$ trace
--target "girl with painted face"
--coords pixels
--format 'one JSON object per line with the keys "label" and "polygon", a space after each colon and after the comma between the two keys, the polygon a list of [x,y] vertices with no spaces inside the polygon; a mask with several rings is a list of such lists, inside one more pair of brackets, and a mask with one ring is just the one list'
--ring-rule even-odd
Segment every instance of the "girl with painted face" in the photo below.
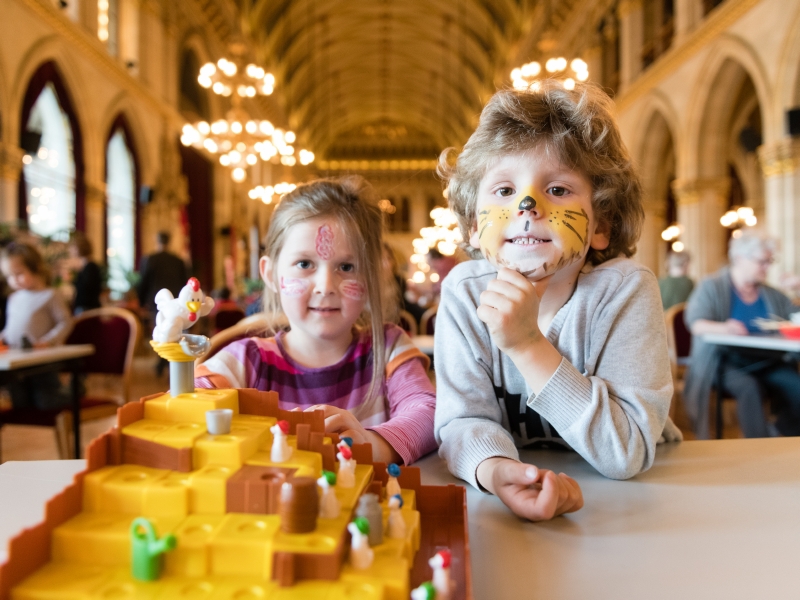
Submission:
{"label": "girl with painted face", "polygon": [[278,392],[282,409],[325,411],[326,431],[350,437],[357,443],[372,443],[375,461],[411,463],[436,448],[433,432],[435,392],[427,376],[428,360],[398,326],[384,323],[383,315],[395,312],[385,305],[387,295],[381,294],[382,236],[382,216],[372,187],[359,176],[334,180],[320,180],[303,185],[282,198],[271,219],[260,267],[265,284],[264,307],[271,335],[240,340],[229,345],[196,369],[196,387],[247,388]]}

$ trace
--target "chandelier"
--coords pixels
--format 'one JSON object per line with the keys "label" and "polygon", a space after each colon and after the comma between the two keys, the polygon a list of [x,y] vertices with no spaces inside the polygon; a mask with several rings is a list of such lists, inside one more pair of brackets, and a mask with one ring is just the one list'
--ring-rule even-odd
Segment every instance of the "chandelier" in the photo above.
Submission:
{"label": "chandelier", "polygon": [[533,61],[511,71],[512,86],[518,90],[530,89],[537,91],[540,85],[537,79],[550,78],[557,78],[562,80],[564,88],[568,90],[574,89],[577,81],[585,81],[589,78],[588,65],[583,59],[576,58],[568,62],[565,57],[549,58],[545,63],[543,74],[540,62]]}
{"label": "chandelier", "polygon": [[411,263],[415,265],[416,269],[411,278],[417,284],[424,283],[427,277],[433,283],[438,282],[439,276],[436,272],[425,275],[431,271],[430,266],[427,262],[427,253],[434,248],[444,256],[451,256],[456,252],[458,245],[462,238],[455,215],[449,208],[441,207],[436,207],[429,213],[435,224],[431,227],[425,227],[420,230],[420,237],[411,241],[415,252],[409,259]]}
{"label": "chandelier", "polygon": [[260,95],[270,95],[274,89],[275,77],[257,65],[249,64],[243,68],[234,61],[222,58],[216,63],[207,63],[202,66],[198,78],[200,85],[222,96],[231,97],[232,107],[225,118],[210,123],[205,121],[184,125],[182,129],[181,142],[184,146],[192,146],[218,156],[220,165],[231,168],[231,174],[234,181],[241,182],[247,178],[247,167],[256,165],[259,160],[277,162],[290,167],[296,164],[308,165],[315,160],[314,153],[305,149],[295,150],[296,133],[272,126],[271,121],[252,119],[242,105],[242,100]]}
{"label": "chandelier", "polygon": [[271,95],[274,90],[275,78],[271,73],[267,73],[263,68],[253,64],[249,64],[242,70],[235,62],[222,57],[216,64],[210,62],[201,66],[197,81],[203,88],[210,89],[218,95],[227,97],[232,95],[234,88],[240,98],[251,98],[257,95]]}
{"label": "chandelier", "polygon": [[724,227],[732,230],[732,237],[737,238],[741,236],[743,227],[752,227],[757,225],[758,220],[754,213],[754,211],[751,207],[743,206],[739,206],[727,211],[720,219],[720,224]]}
{"label": "chandelier", "polygon": [[679,240],[679,238],[683,231],[683,227],[679,224],[675,223],[666,228],[661,234],[663,240],[671,244],[672,251],[679,253],[685,251],[685,246],[683,242]]}
{"label": "chandelier", "polygon": [[254,200],[260,199],[265,204],[271,204],[275,196],[282,197],[283,195],[292,191],[297,187],[294,183],[282,182],[274,185],[263,186],[259,185],[249,191],[248,196]]}

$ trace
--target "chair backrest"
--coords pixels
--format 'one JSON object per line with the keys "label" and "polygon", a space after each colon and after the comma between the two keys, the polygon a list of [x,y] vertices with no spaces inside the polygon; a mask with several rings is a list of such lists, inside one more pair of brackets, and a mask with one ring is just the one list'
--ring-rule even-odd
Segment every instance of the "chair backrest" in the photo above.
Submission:
{"label": "chair backrest", "polygon": [[137,317],[128,310],[114,307],[102,307],[82,312],[73,322],[73,328],[66,341],[67,344],[93,344],[96,349],[95,354],[86,358],[84,364],[86,373],[112,374],[121,376],[123,381],[123,400],[128,401],[129,378],[135,350],[141,335],[141,326]]}
{"label": "chair backrest", "polygon": [[667,332],[667,340],[670,360],[673,366],[677,367],[679,360],[689,356],[691,349],[691,334],[684,321],[685,303],[679,303],[669,308],[665,313],[665,320]]}
{"label": "chair backrest", "polygon": [[418,325],[416,320],[412,314],[404,309],[399,309],[399,326],[410,336],[414,336],[418,334]]}
{"label": "chair backrest", "polygon": [[214,331],[217,333],[233,326],[245,318],[245,312],[240,308],[235,308],[226,308],[219,311],[214,315]]}
{"label": "chair backrest", "polygon": [[438,310],[438,303],[424,312],[421,318],[420,325],[420,335],[434,335],[436,315]]}
{"label": "chair backrest", "polygon": [[210,351],[206,355],[195,362],[198,366],[213,356],[223,348],[229,344],[240,339],[261,335],[266,331],[268,324],[266,317],[261,313],[244,318],[234,325],[212,336],[210,340]]}

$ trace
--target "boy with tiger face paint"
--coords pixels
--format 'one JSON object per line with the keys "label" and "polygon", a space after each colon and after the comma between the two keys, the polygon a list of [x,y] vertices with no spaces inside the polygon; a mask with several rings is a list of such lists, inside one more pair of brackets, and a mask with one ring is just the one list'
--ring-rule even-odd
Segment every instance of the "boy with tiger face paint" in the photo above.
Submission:
{"label": "boy with tiger face paint", "polygon": [[447,195],[467,244],[465,249],[475,260],[459,264],[444,281],[436,324],[435,353],[437,380],[436,436],[451,473],[498,497],[517,515],[532,520],[547,519],[582,508],[583,499],[579,484],[568,476],[519,462],[518,448],[563,446],[577,451],[600,472],[611,478],[626,479],[652,466],[657,440],[680,440],[680,431],[667,419],[672,386],[659,290],[653,273],[628,258],[633,255],[643,221],[640,185],[614,120],[611,101],[599,88],[583,83],[568,91],[557,81],[544,81],[538,90],[507,90],[496,93],[484,109],[477,129],[457,158],[450,149],[441,155],[439,173],[447,181]]}

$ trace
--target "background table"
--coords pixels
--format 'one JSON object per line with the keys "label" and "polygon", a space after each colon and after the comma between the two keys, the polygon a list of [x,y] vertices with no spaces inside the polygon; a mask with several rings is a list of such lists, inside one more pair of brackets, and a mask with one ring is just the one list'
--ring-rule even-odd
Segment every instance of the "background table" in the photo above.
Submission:
{"label": "background table", "polygon": [[[677,598],[707,599],[798,598],[800,586],[796,575],[800,544],[800,438],[682,442],[659,447],[653,469],[626,482],[605,479],[575,453],[550,451],[522,452],[523,459],[545,468],[568,472],[580,482],[587,502],[582,511],[541,524],[518,520],[497,498],[467,487],[474,600],[576,599],[591,600],[640,598],[673,600]],[[5,555],[7,539],[41,519],[45,500],[70,483],[73,474],[84,468],[85,461],[10,462],[0,465],[0,562]],[[424,484],[460,483],[449,474],[443,462],[434,454],[419,462]]]}
{"label": "background table", "polygon": [[800,353],[800,340],[795,340],[784,338],[779,335],[746,335],[714,334],[705,334],[700,337],[704,342],[717,345],[768,350],[780,352]]}
{"label": "background table", "polygon": [[[705,599],[800,598],[800,580],[796,577],[800,555],[800,438],[690,441],[659,447],[653,469],[625,482],[603,478],[577,454],[551,451],[522,451],[523,460],[573,476],[582,487],[586,503],[582,511],[544,523],[529,523],[516,518],[498,499],[468,487],[468,507],[474,600],[576,599],[589,600],[642,598],[653,599]],[[424,484],[456,482],[435,454],[420,461]]]}
{"label": "background table", "polygon": [[92,344],[59,345],[51,348],[37,348],[26,350],[10,350],[0,353],[0,385],[46,372],[57,371],[72,371],[72,390],[73,434],[75,453],[75,457],[80,457],[81,452],[80,435],[80,400],[79,379],[84,357],[95,354],[95,348]]}

